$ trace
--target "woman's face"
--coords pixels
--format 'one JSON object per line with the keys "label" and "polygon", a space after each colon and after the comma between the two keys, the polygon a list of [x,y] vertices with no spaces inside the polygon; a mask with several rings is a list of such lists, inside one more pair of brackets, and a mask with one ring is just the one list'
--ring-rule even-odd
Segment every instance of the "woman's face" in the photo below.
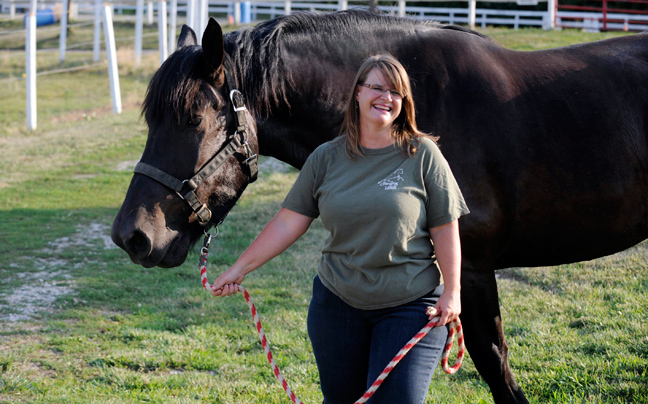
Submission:
{"label": "woman's face", "polygon": [[372,69],[367,76],[364,82],[358,85],[356,97],[359,106],[360,122],[378,127],[390,127],[400,113],[402,105],[402,98],[398,92],[378,69]]}

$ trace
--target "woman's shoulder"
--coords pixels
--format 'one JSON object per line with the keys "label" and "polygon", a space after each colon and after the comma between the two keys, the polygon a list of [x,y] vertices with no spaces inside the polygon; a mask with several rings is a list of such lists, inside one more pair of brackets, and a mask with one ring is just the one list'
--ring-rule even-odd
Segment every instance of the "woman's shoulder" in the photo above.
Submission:
{"label": "woman's shoulder", "polygon": [[426,137],[420,137],[416,139],[418,140],[417,155],[420,151],[422,156],[443,156],[436,142],[430,138]]}
{"label": "woman's shoulder", "polygon": [[320,145],[314,150],[312,154],[323,155],[327,155],[335,151],[344,150],[346,143],[346,136],[339,136],[335,138]]}
{"label": "woman's shoulder", "polygon": [[337,160],[337,158],[345,152],[345,141],[342,136],[335,138],[320,145],[309,155],[307,163],[311,165],[319,166],[326,165],[333,163]]}
{"label": "woman's shoulder", "polygon": [[420,144],[419,148],[423,150],[439,150],[438,145],[431,138],[421,136],[423,137],[418,137],[417,140]]}

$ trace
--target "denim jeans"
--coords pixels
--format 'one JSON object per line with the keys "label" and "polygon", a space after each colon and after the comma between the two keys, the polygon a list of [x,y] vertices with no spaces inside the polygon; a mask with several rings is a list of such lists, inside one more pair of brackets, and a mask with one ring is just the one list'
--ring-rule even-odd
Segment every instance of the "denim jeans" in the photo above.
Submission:
{"label": "denim jeans", "polygon": [[[441,285],[429,294],[410,303],[395,307],[375,310],[360,310],[348,305],[330,291],[315,277],[313,287],[313,294],[308,313],[308,330],[320,376],[320,382],[325,404],[352,404],[363,395],[403,346],[429,321],[425,312],[427,307],[435,304],[443,290]],[[447,327],[435,327],[399,362],[367,404],[420,404],[424,402],[433,373],[440,359],[447,337]]]}

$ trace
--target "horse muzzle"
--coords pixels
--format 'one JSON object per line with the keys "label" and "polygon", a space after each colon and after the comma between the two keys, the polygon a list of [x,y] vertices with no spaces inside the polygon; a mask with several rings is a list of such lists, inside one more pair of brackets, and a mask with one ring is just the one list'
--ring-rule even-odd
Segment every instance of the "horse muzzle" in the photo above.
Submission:
{"label": "horse muzzle", "polygon": [[111,230],[111,237],[114,243],[126,252],[134,263],[147,268],[157,266],[165,268],[177,267],[185,261],[189,251],[190,241],[178,231],[172,230],[164,223],[163,215],[151,215],[141,207],[127,215],[122,215],[122,210],[116,217]]}

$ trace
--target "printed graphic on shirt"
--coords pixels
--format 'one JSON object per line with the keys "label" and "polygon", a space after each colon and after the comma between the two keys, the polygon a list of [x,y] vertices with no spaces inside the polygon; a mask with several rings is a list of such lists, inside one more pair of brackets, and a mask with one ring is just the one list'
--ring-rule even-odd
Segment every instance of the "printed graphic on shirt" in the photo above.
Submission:
{"label": "printed graphic on shirt", "polygon": [[397,189],[400,181],[405,181],[401,175],[404,171],[401,167],[395,171],[388,177],[378,182],[378,186],[384,186],[386,190],[393,190]]}

